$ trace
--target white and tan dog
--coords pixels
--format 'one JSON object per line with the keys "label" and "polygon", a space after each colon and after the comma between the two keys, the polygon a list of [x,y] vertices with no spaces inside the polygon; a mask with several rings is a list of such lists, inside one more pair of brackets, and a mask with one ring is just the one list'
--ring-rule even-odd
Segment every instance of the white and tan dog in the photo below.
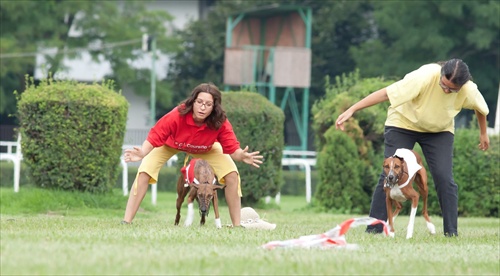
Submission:
{"label": "white and tan dog", "polygon": [[[397,149],[395,154],[391,157],[385,158],[383,166],[384,172],[386,176],[384,183],[384,189],[386,196],[386,204],[388,219],[388,223],[390,227],[390,236],[394,238],[394,227],[393,222],[399,213],[402,207],[401,203],[411,199],[412,204],[409,223],[408,225],[406,239],[412,238],[416,213],[419,199],[419,194],[423,199],[423,208],[422,213],[426,221],[427,227],[431,235],[436,233],[434,224],[430,220],[427,209],[428,190],[427,179],[427,172],[423,165],[421,157],[415,151],[407,149]],[[412,185],[414,181],[418,184],[418,194],[414,189]],[[396,207],[393,213],[393,203]]]}

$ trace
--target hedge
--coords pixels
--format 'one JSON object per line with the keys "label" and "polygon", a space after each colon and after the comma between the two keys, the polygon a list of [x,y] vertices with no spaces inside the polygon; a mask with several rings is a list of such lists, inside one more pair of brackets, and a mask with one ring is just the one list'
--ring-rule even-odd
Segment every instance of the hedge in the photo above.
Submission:
{"label": "hedge", "polygon": [[258,169],[241,162],[237,162],[238,169],[241,177],[243,197],[241,202],[246,205],[251,205],[256,203],[262,198],[269,195],[272,196],[276,195],[283,183],[281,163],[282,155],[284,148],[284,113],[280,108],[273,104],[266,97],[254,92],[224,92],[222,104],[231,123],[242,148],[248,145],[250,151],[259,151],[264,157],[264,161]]}
{"label": "hedge", "polygon": [[70,81],[56,81],[48,79],[35,86],[32,80],[27,82],[26,88],[18,102],[18,115],[20,123],[21,143],[24,161],[28,168],[28,172],[34,183],[40,187],[68,190],[74,190],[94,192],[107,192],[112,188],[117,178],[125,131],[128,107],[128,103],[125,97],[114,91],[112,82],[87,84]]}

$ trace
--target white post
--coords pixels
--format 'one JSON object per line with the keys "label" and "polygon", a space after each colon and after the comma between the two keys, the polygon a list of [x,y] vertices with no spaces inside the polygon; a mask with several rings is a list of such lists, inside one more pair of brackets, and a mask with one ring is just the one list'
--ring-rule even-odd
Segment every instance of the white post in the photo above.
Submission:
{"label": "white post", "polygon": [[19,192],[20,173],[21,165],[21,160],[19,159],[15,159],[14,161],[13,159],[14,165],[14,191],[15,193]]}
{"label": "white post", "polygon": [[308,163],[307,165],[304,165],[305,169],[306,179],[306,202],[309,203],[311,202],[311,168]]}
{"label": "white post", "polygon": [[19,192],[20,173],[21,167],[22,154],[21,149],[21,134],[18,134],[18,136],[16,148],[16,157],[17,157],[14,161],[14,192]]}
{"label": "white post", "polygon": [[271,199],[271,197],[270,196],[266,196],[265,199],[265,203],[268,204],[270,203]]}
{"label": "white post", "polygon": [[299,165],[304,167],[305,171],[306,198],[306,202],[309,203],[311,202],[311,195],[312,191],[311,186],[311,166],[315,166],[316,165],[316,161],[315,159],[311,159],[289,158],[283,158],[282,161],[282,166]]}
{"label": "white post", "polygon": [[123,158],[121,158],[121,164],[123,169],[122,170],[122,183],[123,195],[126,196],[128,195],[128,166],[127,164]]}
{"label": "white post", "polygon": [[487,131],[488,135],[500,135],[500,83],[499,86],[499,90],[497,100],[497,105],[496,110],[494,127],[493,128],[489,127],[488,126]]}
{"label": "white post", "polygon": [[499,86],[499,90],[497,100],[496,114],[495,119],[494,133],[497,135],[499,135],[500,133],[500,84]]}

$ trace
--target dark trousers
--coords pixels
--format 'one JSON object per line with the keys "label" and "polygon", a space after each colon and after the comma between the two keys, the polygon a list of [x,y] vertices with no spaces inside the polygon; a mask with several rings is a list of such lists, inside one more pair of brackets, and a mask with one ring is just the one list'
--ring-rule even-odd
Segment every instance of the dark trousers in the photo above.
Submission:
{"label": "dark trousers", "polygon": [[[422,133],[399,128],[386,126],[384,136],[385,149],[384,154],[386,158],[392,156],[398,148],[402,148],[413,149],[416,142],[420,145],[431,174],[433,178],[436,191],[442,213],[443,221],[444,234],[448,236],[458,235],[457,227],[458,221],[458,187],[455,183],[453,177],[453,152],[454,136],[451,132],[428,133]],[[385,175],[383,171],[373,194],[370,212],[370,216],[385,221],[387,220],[387,214],[383,184]],[[367,232],[382,232],[382,225],[376,225],[367,227]]]}

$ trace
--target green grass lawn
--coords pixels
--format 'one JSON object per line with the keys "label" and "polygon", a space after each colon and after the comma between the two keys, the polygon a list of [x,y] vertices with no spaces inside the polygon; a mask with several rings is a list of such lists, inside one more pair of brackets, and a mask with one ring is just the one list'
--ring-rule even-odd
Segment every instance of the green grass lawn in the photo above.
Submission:
{"label": "green grass lawn", "polygon": [[[499,275],[500,258],[499,235],[500,222],[498,218],[459,218],[459,238],[445,238],[442,234],[442,219],[437,216],[431,216],[439,234],[434,236],[428,235],[423,217],[417,216],[413,240],[405,240],[407,217],[403,215],[396,220],[396,237],[392,238],[364,233],[364,227],[352,228],[346,235],[347,241],[359,245],[358,250],[281,248],[266,250],[260,246],[270,241],[292,239],[303,235],[320,234],[334,227],[345,219],[367,215],[354,215],[319,213],[308,207],[303,196],[298,197],[282,196],[280,207],[256,209],[263,218],[278,225],[274,231],[234,228],[215,229],[212,210],[204,227],[194,226],[188,228],[173,225],[175,216],[175,193],[158,193],[158,205],[153,206],[148,193],[132,225],[120,225],[127,199],[117,192],[104,196],[63,192],[53,192],[32,188],[24,188],[16,195],[11,188],[1,188],[0,192],[1,234],[1,275],[124,275],[326,275]],[[230,223],[227,206],[220,206],[222,225]],[[181,221],[186,217],[183,209]]]}

